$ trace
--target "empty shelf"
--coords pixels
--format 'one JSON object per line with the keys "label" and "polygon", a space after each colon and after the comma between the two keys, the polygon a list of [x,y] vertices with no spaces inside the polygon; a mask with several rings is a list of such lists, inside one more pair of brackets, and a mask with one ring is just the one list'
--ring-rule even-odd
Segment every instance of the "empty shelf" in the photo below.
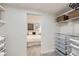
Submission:
{"label": "empty shelf", "polygon": [[73,44],[71,44],[71,47],[75,48],[79,50],[79,46],[77,46]]}
{"label": "empty shelf", "polygon": [[69,40],[79,43],[79,40],[71,39]]}
{"label": "empty shelf", "polygon": [[79,40],[71,39],[70,39],[72,43],[79,46]]}

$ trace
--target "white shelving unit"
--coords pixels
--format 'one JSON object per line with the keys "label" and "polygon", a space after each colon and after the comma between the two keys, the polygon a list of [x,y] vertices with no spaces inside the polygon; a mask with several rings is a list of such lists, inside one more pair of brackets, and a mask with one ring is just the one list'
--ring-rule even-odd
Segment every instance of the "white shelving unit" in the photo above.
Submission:
{"label": "white shelving unit", "polygon": [[68,36],[64,34],[58,33],[57,34],[56,39],[57,37],[56,44],[56,52],[61,56],[65,56],[69,55],[70,51],[70,42],[68,38],[67,39]]}
{"label": "white shelving unit", "polygon": [[[6,39],[5,36],[6,35],[1,35],[0,38],[0,56],[5,56],[6,54],[6,40],[4,39]],[[3,26],[6,22],[2,19],[2,12],[6,11],[5,10],[5,9],[1,4],[0,7],[0,29],[2,25]]]}
{"label": "white shelving unit", "polygon": [[[79,56],[79,34],[75,34],[77,33],[75,29],[75,20],[76,22],[79,21],[79,17],[77,16],[78,17],[74,17],[69,19],[65,21],[58,22],[58,24],[63,24],[64,23],[69,24],[69,22],[72,22],[73,26],[72,24],[73,27],[72,28],[73,33],[70,35],[68,36],[72,37],[68,40],[70,40],[70,48],[71,52],[70,52],[69,56]],[[68,15],[68,13],[73,11],[75,9],[71,9],[73,10],[70,10],[58,16],[58,17],[64,15]],[[64,38],[61,38],[59,35],[58,39],[62,39]],[[60,40],[58,41],[62,42]],[[72,36],[72,34],[73,34],[73,35]]]}
{"label": "white shelving unit", "polygon": [[79,56],[79,36],[77,36],[73,35],[72,39],[70,39],[71,43],[71,45],[70,43],[72,51],[71,54],[73,54],[75,56]]}
{"label": "white shelving unit", "polygon": [[78,46],[79,46],[79,40],[70,39],[73,45],[74,44]]}

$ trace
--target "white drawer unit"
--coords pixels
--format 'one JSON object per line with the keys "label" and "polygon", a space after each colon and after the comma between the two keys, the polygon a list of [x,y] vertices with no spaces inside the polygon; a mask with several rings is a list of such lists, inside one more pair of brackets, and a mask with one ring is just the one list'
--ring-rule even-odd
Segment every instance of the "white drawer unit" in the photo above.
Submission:
{"label": "white drawer unit", "polygon": [[[68,38],[69,36],[65,34],[57,33],[56,40],[56,49],[60,55],[61,54],[63,54],[65,56],[70,54],[70,42]],[[57,49],[58,49],[59,50],[57,50]],[[60,52],[61,53],[59,53],[59,52]]]}
{"label": "white drawer unit", "polygon": [[62,56],[64,56],[64,54],[57,49],[56,50],[57,55]]}
{"label": "white drawer unit", "polygon": [[0,56],[5,56],[6,54],[6,45],[5,47],[6,43],[5,38],[6,40],[5,36],[0,36]]}
{"label": "white drawer unit", "polygon": [[66,54],[66,50],[60,47],[61,46],[56,46],[56,49],[60,50],[63,54]]}
{"label": "white drawer unit", "polygon": [[62,41],[62,44],[65,44],[65,39],[62,39],[58,37],[57,36],[56,41],[61,43]]}
{"label": "white drawer unit", "polygon": [[58,46],[62,48],[62,49],[66,49],[65,44],[59,43],[57,41],[56,46]]}

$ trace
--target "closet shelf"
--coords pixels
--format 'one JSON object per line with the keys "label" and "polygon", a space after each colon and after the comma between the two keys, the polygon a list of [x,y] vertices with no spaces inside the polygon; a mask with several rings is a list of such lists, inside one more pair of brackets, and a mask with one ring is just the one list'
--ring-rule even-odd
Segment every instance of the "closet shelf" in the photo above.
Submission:
{"label": "closet shelf", "polygon": [[6,22],[4,20],[0,20],[0,26],[4,25]]}
{"label": "closet shelf", "polygon": [[71,44],[71,47],[75,48],[79,50],[79,46],[77,46],[73,44]]}
{"label": "closet shelf", "polygon": [[65,38],[61,37],[55,37],[57,38],[65,40]]}
{"label": "closet shelf", "polygon": [[70,40],[76,43],[79,43],[79,40],[71,39]]}
{"label": "closet shelf", "polygon": [[5,11],[5,8],[4,7],[0,5],[0,11]]}
{"label": "closet shelf", "polygon": [[79,20],[79,17],[73,17],[75,18],[71,18],[67,20],[58,22],[56,22],[60,24],[63,23],[68,23],[68,21],[74,21]]}
{"label": "closet shelf", "polygon": [[[79,11],[79,10],[78,10],[74,12],[74,9],[73,9],[71,10],[70,10],[58,16],[57,18],[62,16],[63,15],[67,15],[68,17],[68,19],[66,20],[60,21],[57,23],[68,23],[70,21],[74,21],[79,20],[79,18],[78,13],[76,16],[77,11]],[[69,14],[70,13],[72,12],[72,14]],[[70,18],[71,15],[73,16],[71,17]],[[75,14],[73,14],[73,13],[74,13]]]}
{"label": "closet shelf", "polygon": [[62,23],[66,23],[70,20],[67,20],[63,21],[57,22],[61,24]]}
{"label": "closet shelf", "polygon": [[0,36],[0,41],[5,40],[5,37]]}

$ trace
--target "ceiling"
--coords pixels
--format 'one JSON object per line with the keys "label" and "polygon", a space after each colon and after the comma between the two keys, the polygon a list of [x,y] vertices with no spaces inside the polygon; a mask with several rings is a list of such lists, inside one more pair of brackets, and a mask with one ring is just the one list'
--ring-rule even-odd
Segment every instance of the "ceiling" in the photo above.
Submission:
{"label": "ceiling", "polygon": [[55,14],[53,15],[58,15],[67,11],[70,10],[69,5],[68,7],[68,3],[9,3],[6,5],[14,7],[21,8],[28,10],[37,11],[45,12]]}

